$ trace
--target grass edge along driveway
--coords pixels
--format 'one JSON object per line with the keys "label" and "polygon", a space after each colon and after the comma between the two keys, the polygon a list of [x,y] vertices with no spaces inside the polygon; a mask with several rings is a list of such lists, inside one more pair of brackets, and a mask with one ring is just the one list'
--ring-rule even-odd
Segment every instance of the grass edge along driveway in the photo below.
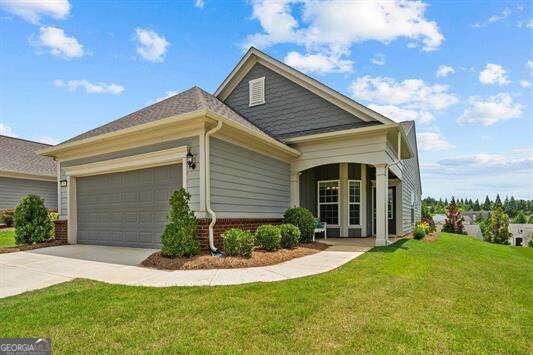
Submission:
{"label": "grass edge along driveway", "polygon": [[441,234],[437,242],[406,240],[386,248],[376,248],[338,269],[329,273],[282,282],[233,286],[152,288],[111,285],[87,280],[77,280],[48,288],[0,300],[0,337],[51,337],[54,351],[63,352],[98,351],[115,352],[280,352],[504,352],[528,353],[531,349],[528,340],[533,331],[532,319],[533,249],[489,244],[469,237]]}

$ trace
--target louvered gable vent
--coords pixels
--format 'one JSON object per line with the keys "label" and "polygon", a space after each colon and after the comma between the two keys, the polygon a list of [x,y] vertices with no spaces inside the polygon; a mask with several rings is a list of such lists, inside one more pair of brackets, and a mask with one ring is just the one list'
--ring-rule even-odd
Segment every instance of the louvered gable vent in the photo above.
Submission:
{"label": "louvered gable vent", "polygon": [[260,78],[254,79],[249,81],[249,106],[253,106],[263,104],[265,103],[265,76]]}

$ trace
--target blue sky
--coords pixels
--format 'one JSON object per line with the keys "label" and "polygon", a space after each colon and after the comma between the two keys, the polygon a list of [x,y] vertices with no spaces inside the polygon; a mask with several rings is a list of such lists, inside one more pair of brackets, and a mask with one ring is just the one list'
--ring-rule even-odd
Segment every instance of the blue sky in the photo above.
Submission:
{"label": "blue sky", "polygon": [[532,47],[533,15],[528,1],[462,2],[426,2],[258,1],[77,1],[26,1],[0,0],[0,133],[30,139],[56,143],[152,103],[158,99],[196,85],[212,93],[251,44],[301,70],[343,93],[395,120],[416,119],[424,195],[436,197],[481,197],[498,194],[533,199],[533,128],[532,119],[533,55]]}

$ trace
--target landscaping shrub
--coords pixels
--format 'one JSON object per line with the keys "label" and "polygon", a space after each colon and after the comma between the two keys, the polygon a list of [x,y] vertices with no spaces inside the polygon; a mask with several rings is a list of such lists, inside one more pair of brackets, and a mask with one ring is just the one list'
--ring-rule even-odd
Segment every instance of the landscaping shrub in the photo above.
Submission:
{"label": "landscaping shrub", "polygon": [[416,227],[423,229],[425,234],[427,235],[428,234],[431,232],[431,227],[429,223],[425,221],[421,221],[416,224]]}
{"label": "landscaping shrub", "polygon": [[49,240],[52,236],[53,227],[47,210],[44,205],[44,200],[39,196],[30,194],[22,198],[15,210],[13,221],[15,228],[15,241],[17,245],[24,244],[31,244],[44,242]]}
{"label": "landscaping shrub", "polygon": [[12,227],[13,225],[13,217],[15,210],[16,209],[9,208],[7,209],[2,209],[0,212],[0,222],[4,223],[7,227]]}
{"label": "landscaping shrub", "polygon": [[312,212],[302,207],[294,207],[286,210],[284,214],[284,222],[291,224],[299,228],[301,234],[300,239],[301,242],[312,242],[314,235],[314,231],[316,224]]}
{"label": "landscaping shrub", "polygon": [[422,227],[418,226],[416,226],[413,231],[413,238],[418,240],[422,239],[426,236],[426,232],[425,231]]}
{"label": "landscaping shrub", "polygon": [[251,257],[254,246],[254,237],[251,232],[236,228],[232,228],[224,232],[222,236],[223,240],[223,250],[225,255],[232,256],[238,256]]}
{"label": "landscaping shrub", "polygon": [[463,221],[464,220],[460,213],[458,209],[454,198],[453,197],[448,207],[447,217],[444,224],[442,228],[442,232],[445,232],[459,234],[466,234],[466,231],[464,230]]}
{"label": "landscaping shrub", "polygon": [[162,245],[161,252],[164,257],[187,257],[195,255],[200,251],[200,243],[197,237],[197,221],[195,216],[189,207],[190,194],[184,189],[180,188],[173,193],[169,201],[170,205],[169,222],[166,226],[161,238]]}
{"label": "landscaping shrub", "polygon": [[255,234],[256,241],[261,248],[267,251],[275,251],[280,249],[281,245],[281,235],[279,227],[271,225],[263,225],[258,227]]}
{"label": "landscaping shrub", "polygon": [[295,225],[288,223],[278,226],[281,234],[281,247],[287,249],[291,249],[295,248],[298,244],[301,236],[301,232]]}

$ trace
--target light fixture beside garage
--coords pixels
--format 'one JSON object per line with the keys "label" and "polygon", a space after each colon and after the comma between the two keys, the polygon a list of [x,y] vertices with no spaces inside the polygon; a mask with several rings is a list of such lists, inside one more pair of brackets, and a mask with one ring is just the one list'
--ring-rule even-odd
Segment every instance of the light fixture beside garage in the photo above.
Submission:
{"label": "light fixture beside garage", "polygon": [[66,187],[67,185],[67,180],[60,180],[60,187]]}
{"label": "light fixture beside garage", "polygon": [[186,155],[186,162],[188,167],[194,170],[196,166],[196,164],[194,160],[194,157],[189,148]]}

